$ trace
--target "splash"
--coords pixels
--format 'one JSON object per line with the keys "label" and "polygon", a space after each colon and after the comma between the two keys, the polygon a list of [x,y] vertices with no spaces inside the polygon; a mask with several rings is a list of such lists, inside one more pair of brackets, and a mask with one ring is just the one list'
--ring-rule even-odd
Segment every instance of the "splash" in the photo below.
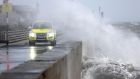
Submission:
{"label": "splash", "polygon": [[82,79],[137,79],[137,75],[134,71],[134,68],[132,64],[125,64],[118,61],[109,59],[104,57],[105,58],[94,58],[86,59],[84,63],[83,64]]}
{"label": "splash", "polygon": [[140,64],[138,58],[139,60],[140,54],[139,55],[140,48],[140,43],[139,39],[135,34],[131,33],[126,33],[120,30],[115,28],[111,25],[102,21],[96,16],[94,14],[91,10],[84,5],[79,2],[81,1],[62,0],[40,0],[40,12],[38,17],[46,19],[54,24],[55,28],[59,31],[57,32],[61,32],[62,36],[61,37],[63,41],[74,40],[83,41],[83,42],[85,46],[85,55],[93,57],[97,57],[106,56],[117,60],[121,60],[126,63],[132,63],[136,65],[138,65]]}
{"label": "splash", "polygon": [[[133,79],[133,73],[129,72],[127,68],[125,68],[125,64],[131,63],[135,66],[139,66],[140,64],[139,60],[140,54],[139,55],[140,47],[140,41],[138,37],[133,33],[129,32],[125,32],[112,26],[112,25],[107,23],[96,16],[95,15],[92,11],[92,10],[87,7],[78,1],[64,0],[50,0],[44,1],[46,0],[40,0],[40,11],[38,17],[39,18],[47,19],[48,21],[53,23],[59,34],[60,32],[61,36],[57,36],[62,39],[58,40],[59,41],[68,41],[70,40],[83,41],[83,45],[84,45],[83,49],[84,53],[83,56],[87,56],[87,58],[96,58],[97,61],[101,59],[106,61],[98,62],[97,65],[92,66],[94,65],[92,64],[96,62],[91,62],[91,67],[89,67],[88,72],[88,77],[84,79],[94,79],[94,77],[99,77],[97,76],[98,75],[100,75],[95,73],[102,73],[102,74],[107,72],[109,73],[105,75],[111,76],[113,76],[109,78],[115,77],[115,79]],[[120,61],[124,63],[124,65],[119,62],[116,64],[111,64],[109,63]],[[93,74],[97,75],[92,76]],[[109,61],[113,59],[113,61]],[[121,72],[121,74],[118,73]],[[100,71],[103,70],[105,71]]]}

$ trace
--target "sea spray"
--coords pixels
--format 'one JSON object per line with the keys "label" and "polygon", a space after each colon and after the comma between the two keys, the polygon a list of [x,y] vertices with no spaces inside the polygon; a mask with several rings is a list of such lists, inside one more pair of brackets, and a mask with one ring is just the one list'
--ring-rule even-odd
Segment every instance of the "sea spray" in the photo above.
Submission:
{"label": "sea spray", "polygon": [[138,76],[137,75],[134,71],[134,66],[131,64],[126,64],[112,59],[112,60],[108,58],[104,57],[100,58],[89,58],[85,59],[84,63],[83,61],[83,65],[82,69],[83,67],[82,74],[82,79],[134,79]]}
{"label": "sea spray", "polygon": [[[62,0],[40,0],[39,3],[41,4],[40,7],[38,18],[41,18],[49,20],[48,21],[53,23],[59,34],[60,32],[61,34],[61,41],[67,41],[71,40],[82,41],[84,46],[83,49],[84,50],[83,55],[87,57],[88,58],[96,58],[96,60],[105,59],[102,57],[109,58],[109,60],[113,60],[112,59],[114,60],[110,62],[117,62],[118,60],[122,62],[126,64],[132,64],[135,66],[139,66],[140,64],[139,60],[140,54],[139,55],[140,47],[140,41],[138,37],[133,33],[131,33],[123,32],[122,30],[115,28],[110,24],[106,23],[102,20],[101,20],[96,16],[94,14],[91,9],[90,9],[83,4],[80,3],[80,1]],[[101,62],[101,65],[96,67],[104,68],[105,70],[109,67],[112,71],[112,68],[116,68],[116,73],[118,68],[122,74],[119,74],[123,76],[124,77],[115,77],[118,78],[129,79],[134,78],[132,73],[128,72],[127,69],[121,67],[125,67],[123,66],[119,66],[121,65],[120,62],[117,65],[115,64],[106,63],[106,65],[104,65],[104,62]],[[95,74],[96,69],[93,70],[93,66],[92,69],[87,69],[89,70],[88,72],[90,76],[91,77],[94,75],[89,73],[90,71]],[[87,79],[93,79],[95,76],[92,78],[86,78]],[[110,73],[112,73],[115,71],[113,70],[114,71]],[[105,73],[107,72],[102,71]]]}

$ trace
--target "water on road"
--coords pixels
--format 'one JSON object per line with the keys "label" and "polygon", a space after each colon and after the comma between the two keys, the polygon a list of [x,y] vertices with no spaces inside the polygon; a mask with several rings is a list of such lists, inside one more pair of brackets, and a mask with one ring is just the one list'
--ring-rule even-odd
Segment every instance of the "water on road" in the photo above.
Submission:
{"label": "water on road", "polygon": [[52,48],[51,46],[41,45],[34,46],[22,45],[10,45],[7,49],[7,46],[4,46],[0,48],[0,72],[11,69],[12,68],[19,65],[20,64],[21,64],[29,60],[34,60],[37,55],[40,54],[44,53],[45,52],[50,49],[52,49]]}

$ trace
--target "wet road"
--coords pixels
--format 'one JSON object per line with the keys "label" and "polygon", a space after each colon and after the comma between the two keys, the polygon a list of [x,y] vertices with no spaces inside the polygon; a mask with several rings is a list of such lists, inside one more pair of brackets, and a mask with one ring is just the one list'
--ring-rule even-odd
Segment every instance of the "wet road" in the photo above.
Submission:
{"label": "wet road", "polygon": [[53,48],[50,46],[45,45],[47,44],[39,44],[35,46],[29,46],[28,44],[24,43],[18,43],[20,44],[15,44],[14,46],[14,44],[7,47],[8,46],[1,46],[0,49],[0,72],[11,69],[12,68],[16,66],[25,62],[25,61],[32,60],[39,54],[41,54],[47,51],[47,50],[51,50]]}
{"label": "wet road", "polygon": [[[26,41],[23,41],[15,43],[9,45],[7,49],[7,45],[6,47],[5,44],[1,44],[0,42],[0,73],[2,72],[10,69],[29,60],[33,60],[37,55],[47,52],[48,50],[52,50],[53,48],[52,46],[48,46],[48,44],[42,43],[37,43],[37,45],[35,46],[29,46],[28,44],[28,40],[24,40]],[[60,44],[64,42],[64,39],[63,41],[61,35],[57,35],[60,37],[57,37],[57,44]]]}

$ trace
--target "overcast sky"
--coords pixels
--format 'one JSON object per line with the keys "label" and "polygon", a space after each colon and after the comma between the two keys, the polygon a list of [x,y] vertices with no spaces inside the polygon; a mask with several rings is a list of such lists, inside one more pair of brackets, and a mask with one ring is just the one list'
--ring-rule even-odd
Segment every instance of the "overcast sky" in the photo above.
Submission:
{"label": "overcast sky", "polygon": [[[84,4],[90,8],[95,12],[98,12],[99,5],[100,6],[102,7],[102,11],[104,11],[104,13],[105,17],[109,18],[113,21],[140,21],[140,0],[81,0],[83,4]],[[10,2],[13,4],[22,5],[20,4],[25,5],[29,5],[34,6],[36,5],[36,1],[38,0],[11,0]],[[3,0],[0,0],[0,2],[1,4]]]}
{"label": "overcast sky", "polygon": [[99,4],[101,6],[103,11],[104,11],[105,17],[108,17],[112,19],[110,20],[117,21],[140,21],[140,0],[82,0],[83,2],[93,9],[93,11],[98,11]]}

